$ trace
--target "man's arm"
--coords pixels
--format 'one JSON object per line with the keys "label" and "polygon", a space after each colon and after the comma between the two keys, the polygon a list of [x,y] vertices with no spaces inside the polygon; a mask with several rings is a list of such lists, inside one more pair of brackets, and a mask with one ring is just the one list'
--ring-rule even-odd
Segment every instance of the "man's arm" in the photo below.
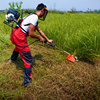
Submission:
{"label": "man's arm", "polygon": [[44,42],[44,40],[41,36],[34,33],[35,27],[34,25],[30,24],[29,31],[29,36],[30,36],[34,38],[36,38],[40,40],[40,42]]}
{"label": "man's arm", "polygon": [[44,38],[50,43],[52,43],[54,41],[49,39],[48,38],[41,29],[37,26],[37,30],[43,38]]}

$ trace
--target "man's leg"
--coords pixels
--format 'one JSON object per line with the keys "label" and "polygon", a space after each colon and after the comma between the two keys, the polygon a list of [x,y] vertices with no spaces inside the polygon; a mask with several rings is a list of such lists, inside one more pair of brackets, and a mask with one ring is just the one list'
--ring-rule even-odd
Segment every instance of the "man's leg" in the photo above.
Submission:
{"label": "man's leg", "polygon": [[15,61],[17,58],[19,54],[18,49],[17,51],[17,47],[16,46],[12,54],[10,59],[12,60],[10,61]]}
{"label": "man's leg", "polygon": [[25,47],[24,50],[26,49],[26,51],[23,51],[19,52],[22,59],[23,60],[25,69],[24,70],[24,82],[25,88],[32,80],[32,58],[31,53],[29,47]]}

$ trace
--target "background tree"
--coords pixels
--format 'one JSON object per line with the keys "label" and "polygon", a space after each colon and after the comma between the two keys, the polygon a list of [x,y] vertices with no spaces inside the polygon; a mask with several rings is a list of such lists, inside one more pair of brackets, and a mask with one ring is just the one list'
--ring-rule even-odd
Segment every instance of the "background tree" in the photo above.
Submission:
{"label": "background tree", "polygon": [[14,3],[16,2],[9,3],[9,5],[11,9],[16,9],[19,13],[21,10],[21,9],[23,2],[21,1],[22,2],[18,2]]}
{"label": "background tree", "polygon": [[76,11],[77,13],[76,8],[73,7],[71,10],[72,13],[76,13]]}

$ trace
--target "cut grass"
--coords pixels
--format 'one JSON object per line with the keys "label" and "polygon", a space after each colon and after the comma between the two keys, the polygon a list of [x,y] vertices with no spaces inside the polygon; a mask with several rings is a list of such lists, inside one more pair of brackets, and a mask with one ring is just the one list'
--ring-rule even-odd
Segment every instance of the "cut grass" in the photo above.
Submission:
{"label": "cut grass", "polygon": [[[96,64],[93,68],[93,65],[85,62],[81,62],[81,61],[73,63],[66,60],[65,58],[67,55],[62,54],[62,53],[55,49],[52,49],[52,47],[49,47],[38,42],[33,45],[30,46],[32,55],[33,57],[33,66],[32,70],[33,74],[33,80],[31,84],[26,88],[25,89],[22,83],[23,83],[23,76],[24,66],[22,61],[20,57],[18,57],[17,61],[13,63],[9,64],[6,64],[6,61],[2,62],[2,65],[0,65],[0,95],[1,99],[16,100],[41,100],[60,100],[58,99],[65,100],[72,100],[72,99],[76,100],[80,99],[81,100],[99,100],[100,98],[100,74],[99,76],[100,70],[100,63]],[[11,52],[8,55],[6,51],[5,54],[5,55],[10,56]],[[12,51],[12,47],[8,49]],[[6,57],[5,60],[7,59]]]}

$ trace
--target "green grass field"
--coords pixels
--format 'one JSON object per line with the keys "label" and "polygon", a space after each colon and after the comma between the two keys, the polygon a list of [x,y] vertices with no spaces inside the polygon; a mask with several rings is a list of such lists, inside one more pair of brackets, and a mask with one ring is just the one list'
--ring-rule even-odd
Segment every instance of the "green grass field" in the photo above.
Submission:
{"label": "green grass field", "polygon": [[[23,76],[24,66],[20,56],[18,58],[16,62],[8,64],[7,62],[11,55],[14,47],[10,40],[11,28],[3,23],[5,19],[5,15],[4,13],[0,13],[0,99],[3,100],[99,100],[100,98],[100,44],[100,14],[94,13],[86,13],[88,14],[80,13],[58,13],[54,12],[56,13],[49,13],[45,21],[44,22],[40,21],[39,22],[39,26],[44,32],[47,36],[55,42],[55,45],[64,50],[72,54],[77,56],[79,59],[79,61],[74,63],[68,61],[64,58],[68,55],[60,51],[47,45],[48,44],[43,44],[39,42],[34,43],[30,47],[33,58],[33,70],[32,68],[33,76],[33,80],[31,84],[26,88],[24,88],[23,83]],[[29,37],[27,38],[30,44],[32,42],[35,40]],[[25,13],[24,16],[26,15]]]}
{"label": "green grass field", "polygon": [[[40,26],[42,27],[42,28],[49,37],[54,39],[55,42],[57,46],[73,54],[78,56],[79,58],[86,59],[90,59],[90,60],[95,57],[100,57],[100,25],[99,20],[100,22],[100,14],[83,14],[85,13],[73,14],[68,13],[60,14],[54,14],[50,13],[48,16],[47,20],[45,21],[45,25]],[[47,27],[44,26],[46,25]]]}
{"label": "green grass field", "polygon": [[[94,14],[87,14],[81,13],[77,14],[65,13],[59,14],[61,13],[49,13],[46,20],[44,22],[40,22],[39,26],[45,33],[49,38],[53,39],[55,43],[58,47],[63,49],[71,53],[72,54],[76,55],[80,58],[78,59],[83,59],[92,60],[92,58],[96,57],[100,57],[100,39],[100,14],[92,13]],[[0,17],[1,21],[0,26],[1,24],[0,33],[4,35],[0,35],[0,48],[2,48],[8,44],[9,40],[9,36],[11,32],[11,29],[7,26],[2,23],[5,18],[3,13],[2,15],[1,13]]]}

